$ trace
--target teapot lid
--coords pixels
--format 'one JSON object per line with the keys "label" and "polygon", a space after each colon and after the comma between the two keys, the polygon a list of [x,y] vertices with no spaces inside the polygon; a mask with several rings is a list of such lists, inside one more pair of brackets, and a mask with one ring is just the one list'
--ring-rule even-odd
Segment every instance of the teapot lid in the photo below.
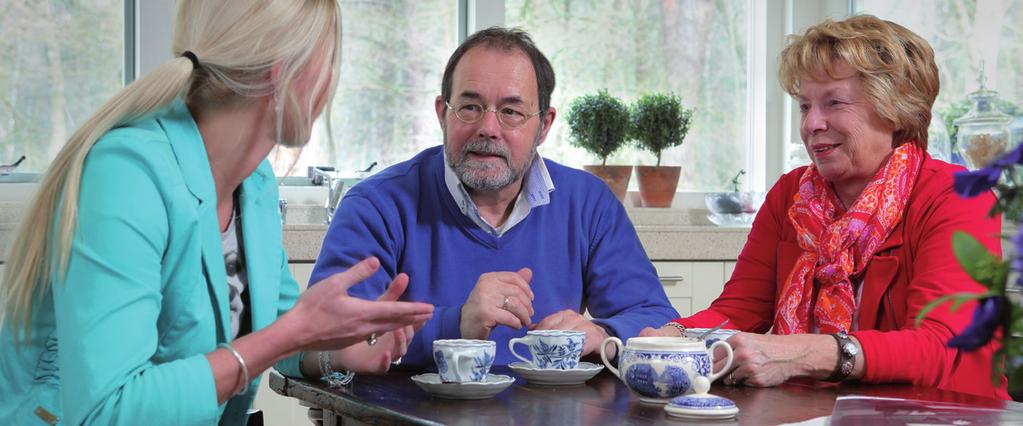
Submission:
{"label": "teapot lid", "polygon": [[625,346],[630,349],[648,350],[657,351],[668,351],[677,350],[680,346],[687,348],[691,346],[702,348],[706,347],[703,341],[689,337],[661,337],[633,337],[628,339]]}
{"label": "teapot lid", "polygon": [[710,419],[724,419],[734,417],[739,411],[738,407],[730,399],[709,394],[710,382],[706,376],[697,376],[693,382],[693,389],[695,393],[681,396],[671,399],[665,407],[665,412],[672,416],[687,418]]}

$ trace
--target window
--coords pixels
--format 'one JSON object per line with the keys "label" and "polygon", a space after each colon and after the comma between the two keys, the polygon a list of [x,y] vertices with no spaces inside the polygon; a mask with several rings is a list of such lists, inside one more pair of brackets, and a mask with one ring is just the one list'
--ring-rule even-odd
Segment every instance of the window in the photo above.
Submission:
{"label": "window", "polygon": [[0,165],[12,162],[24,154],[27,158],[18,171],[41,171],[45,168],[70,136],[103,102],[124,85],[124,42],[125,4],[124,0],[40,1],[12,0],[0,2],[0,87]]}
{"label": "window", "polygon": [[[342,66],[332,109],[333,144],[325,135],[324,123],[318,123],[318,129],[299,157],[291,174],[303,175],[307,165],[330,165],[345,173],[365,168],[374,162],[378,163],[377,169],[406,160],[425,148],[441,144],[442,137],[434,108],[434,98],[439,95],[443,70],[449,56],[457,46],[458,2],[449,0],[368,2],[353,0],[342,0]],[[277,175],[284,175],[291,166],[291,161],[274,161]]]}
{"label": "window", "polygon": [[[594,156],[569,144],[565,115],[572,99],[603,89],[629,103],[649,92],[673,92],[681,96],[685,105],[696,110],[692,126],[682,145],[663,152],[662,165],[682,165],[679,191],[714,191],[729,188],[729,181],[739,170],[746,169],[751,141],[748,129],[750,3],[746,1],[724,0],[691,2],[594,0],[590,2],[518,0],[506,0],[506,25],[521,27],[531,33],[536,43],[552,62],[558,81],[551,101],[560,114],[540,150],[545,157],[575,167],[599,162]],[[656,157],[635,147],[627,147],[608,159],[608,164],[654,164]]]}
{"label": "window", "polygon": [[941,0],[926,2],[899,0],[858,0],[856,4],[857,13],[868,13],[900,24],[926,39],[934,49],[941,82],[941,90],[935,102],[932,130],[944,124],[948,132],[952,132],[951,121],[968,111],[967,95],[978,88],[978,78],[983,67],[987,87],[998,92],[1003,103],[999,106],[1003,112],[1016,117],[1009,125],[1014,132],[1011,140],[1017,142],[1023,139],[1023,52],[1023,34],[1018,24],[1023,18],[1023,0]]}

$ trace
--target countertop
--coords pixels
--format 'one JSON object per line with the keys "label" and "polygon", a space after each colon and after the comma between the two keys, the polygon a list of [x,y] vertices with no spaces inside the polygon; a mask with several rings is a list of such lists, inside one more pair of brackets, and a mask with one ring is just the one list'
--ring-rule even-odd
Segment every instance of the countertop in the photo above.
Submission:
{"label": "countertop", "polygon": [[[650,259],[654,261],[734,261],[744,245],[749,231],[749,227],[718,227],[706,219],[707,211],[699,209],[672,209],[638,208],[628,207],[627,212]],[[314,263],[327,227],[323,222],[323,207],[308,205],[293,205],[288,208],[283,237],[285,249],[293,263]],[[8,247],[12,243],[18,222],[26,209],[22,203],[0,202],[0,259],[5,258]]]}

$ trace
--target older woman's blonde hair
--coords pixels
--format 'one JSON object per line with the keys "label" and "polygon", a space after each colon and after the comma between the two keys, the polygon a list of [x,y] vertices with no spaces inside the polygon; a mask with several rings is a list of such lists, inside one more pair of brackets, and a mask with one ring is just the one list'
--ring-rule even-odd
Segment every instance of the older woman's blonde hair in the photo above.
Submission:
{"label": "older woman's blonde hair", "polygon": [[898,146],[910,140],[926,150],[932,106],[940,87],[939,76],[932,49],[926,41],[903,26],[868,15],[860,15],[840,21],[827,20],[806,30],[805,34],[789,36],[789,45],[781,52],[779,75],[780,84],[793,98],[799,95],[801,80],[823,71],[836,79],[835,60],[841,60],[853,68],[861,80],[865,94],[880,116],[896,129],[893,135],[893,146]]}
{"label": "older woman's blonde hair", "polygon": [[[308,70],[315,55],[331,54],[334,60],[324,61],[321,70],[312,70],[319,77],[312,90],[316,93],[325,88],[331,96],[336,79],[328,77],[337,72],[340,55],[340,10],[336,0],[178,0],[171,51],[174,57],[124,88],[98,109],[71,137],[50,165],[10,249],[0,291],[0,328],[10,319],[12,330],[23,329],[23,339],[28,340],[33,306],[47,293],[52,279],[61,277],[66,267],[72,238],[77,226],[77,208],[84,161],[93,145],[110,129],[133,123],[166,109],[177,99],[184,99],[193,113],[209,108],[230,108],[268,97],[273,99],[278,143],[287,146],[303,146],[308,142],[315,96],[296,92],[293,88],[298,77]],[[190,59],[182,56],[185,51],[193,52],[200,64],[195,68]],[[329,118],[330,97],[325,105]],[[76,282],[66,285],[90,285]]]}

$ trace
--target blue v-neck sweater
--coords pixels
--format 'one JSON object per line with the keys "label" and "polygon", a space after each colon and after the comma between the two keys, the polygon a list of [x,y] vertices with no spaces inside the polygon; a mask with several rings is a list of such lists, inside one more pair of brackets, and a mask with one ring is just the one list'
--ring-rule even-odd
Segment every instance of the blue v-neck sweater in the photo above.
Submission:
{"label": "blue v-neck sweater", "polygon": [[[550,204],[534,207],[526,218],[499,238],[489,234],[461,213],[443,180],[443,147],[431,147],[409,160],[386,169],[353,187],[345,196],[329,228],[310,280],[313,284],[370,256],[378,256],[382,266],[376,275],[350,289],[351,295],[375,300],[398,273],[408,273],[411,283],[401,299],[435,304],[434,317],[416,335],[401,364],[412,368],[432,367],[431,344],[436,339],[460,338],[460,310],[481,274],[497,271],[515,271],[526,266],[533,270],[531,286],[535,296],[533,324],[562,309],[589,310],[590,315],[611,334],[623,338],[635,337],[644,326],[657,327],[678,316],[668,299],[624,209],[604,183],[587,173],[544,160],[557,190],[550,193]],[[489,337],[497,343],[496,366],[517,361],[508,350],[508,339],[525,335],[526,330],[497,326]]]}

